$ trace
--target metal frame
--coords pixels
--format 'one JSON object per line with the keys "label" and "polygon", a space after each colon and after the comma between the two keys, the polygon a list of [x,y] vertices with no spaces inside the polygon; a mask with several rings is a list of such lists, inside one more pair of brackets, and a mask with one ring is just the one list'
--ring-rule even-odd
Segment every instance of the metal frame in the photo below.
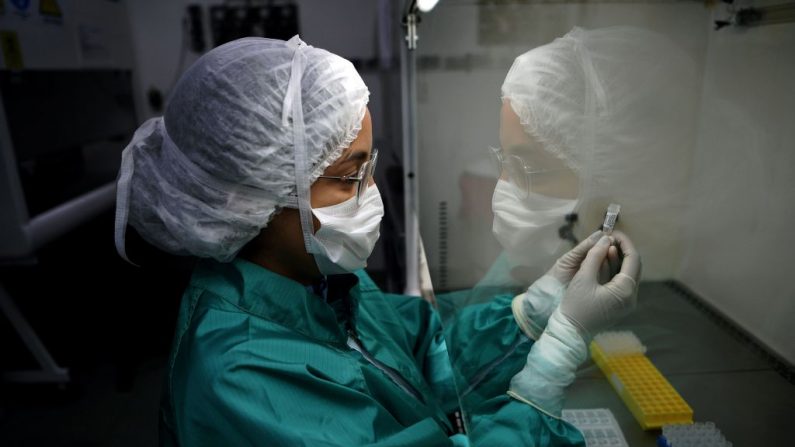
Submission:
{"label": "metal frame", "polygon": [[7,381],[29,383],[46,383],[51,382],[64,384],[70,381],[69,369],[60,367],[55,361],[45,346],[11,299],[4,287],[0,283],[0,311],[5,315],[19,335],[25,345],[34,357],[42,369],[36,370],[28,370],[9,372],[4,373],[2,377]]}
{"label": "metal frame", "polygon": [[416,80],[416,61],[417,25],[419,21],[419,13],[416,6],[416,1],[410,1],[403,22],[406,33],[406,45],[401,47],[401,81],[402,101],[404,188],[406,276],[405,294],[417,296],[421,294],[420,283],[419,198],[417,183],[418,162],[417,157]]}
{"label": "metal frame", "polygon": [[[24,259],[31,256],[34,250],[34,233],[39,236],[40,244],[48,241],[49,225],[39,225],[33,228],[23,196],[20,182],[16,168],[16,160],[8,127],[1,92],[0,95],[0,170],[2,170],[4,180],[0,188],[0,198],[8,212],[4,214],[0,223],[4,235],[0,244],[0,256],[6,264],[14,263],[15,259]],[[0,312],[5,316],[40,366],[40,370],[31,370],[8,372],[3,373],[2,378],[8,381],[30,383],[57,383],[64,384],[70,381],[68,369],[59,366],[11,298],[5,288],[0,282]]]}

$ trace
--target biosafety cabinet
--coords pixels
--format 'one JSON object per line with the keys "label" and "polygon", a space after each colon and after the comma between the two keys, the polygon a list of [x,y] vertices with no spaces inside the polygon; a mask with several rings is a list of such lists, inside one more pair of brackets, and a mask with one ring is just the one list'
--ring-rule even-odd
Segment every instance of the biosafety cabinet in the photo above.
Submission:
{"label": "biosafety cabinet", "polygon": [[[795,307],[791,257],[795,203],[795,135],[791,132],[795,116],[795,4],[784,1],[703,2],[699,1],[487,1],[441,0],[432,11],[423,14],[416,30],[415,69],[415,106],[419,229],[437,302],[453,297],[442,309],[445,321],[454,321],[472,305],[486,304],[496,290],[515,295],[523,291],[573,245],[560,234],[582,239],[597,229],[609,203],[622,204],[618,227],[632,238],[644,261],[637,310],[615,327],[635,332],[650,350],[646,353],[692,406],[697,421],[714,421],[735,444],[786,444],[788,422],[795,413],[792,384],[795,342],[791,328]],[[578,196],[554,196],[576,201],[570,210],[551,216],[525,199],[498,210],[499,181],[511,181],[511,173],[490,157],[494,149],[512,155],[502,127],[512,112],[529,136],[528,153],[551,147],[561,158],[580,157],[576,168],[581,180],[594,172],[599,187],[578,189]],[[592,41],[583,40],[574,60],[556,79],[624,62],[612,77],[582,75],[594,83],[554,83],[538,72],[560,68],[568,58],[545,59],[533,51],[592,30],[606,30],[623,26],[663,42],[677,54],[639,50],[626,60],[616,54],[589,52]],[[569,408],[611,407],[631,445],[654,445],[653,433],[641,431],[600,372],[586,361],[567,396]],[[512,103],[506,115],[503,85],[518,57],[529,54],[539,71],[525,68],[526,93],[551,88],[572,107],[545,114],[533,114],[556,99]],[[596,134],[610,127],[616,145],[581,145],[574,156],[558,143],[586,128]],[[654,76],[620,77],[644,66],[625,62],[636,57],[660,66],[657,74],[669,71],[675,83],[654,82]],[[601,128],[587,128],[593,121],[567,121],[591,104],[597,104]],[[544,172],[544,162],[529,159],[514,172]],[[512,222],[527,238],[507,233],[509,212],[517,211]],[[664,86],[688,88],[675,103],[669,89]],[[609,96],[622,85],[636,85],[624,95]],[[636,137],[645,144],[613,150]],[[646,104],[631,114],[617,113],[634,104]],[[596,102],[581,101],[583,91],[595,94]],[[543,235],[532,229],[546,218]],[[638,125],[621,126],[624,120],[637,118]],[[667,120],[674,125],[666,129],[654,126]]]}

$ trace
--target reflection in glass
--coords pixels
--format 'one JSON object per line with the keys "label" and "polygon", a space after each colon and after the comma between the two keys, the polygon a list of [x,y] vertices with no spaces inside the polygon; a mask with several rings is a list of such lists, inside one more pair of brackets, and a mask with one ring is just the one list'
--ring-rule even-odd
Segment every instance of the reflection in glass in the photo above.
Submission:
{"label": "reflection in glass", "polygon": [[[624,231],[653,258],[649,269],[652,276],[668,276],[666,260],[674,256],[679,238],[681,209],[684,205],[695,126],[693,99],[698,87],[696,71],[687,55],[664,36],[639,28],[617,27],[591,30],[575,28],[562,37],[517,56],[501,85],[502,104],[493,110],[500,115],[499,128],[481,130],[499,136],[500,146],[489,151],[499,176],[491,187],[491,235],[486,231],[461,240],[463,246],[494,238],[502,250],[482,275],[470,279],[470,286],[436,295],[446,329],[446,340],[453,362],[463,406],[475,441],[485,442],[477,428],[481,421],[494,417],[495,408],[506,408],[505,394],[512,377],[523,368],[527,355],[561,298],[566,286],[545,275],[559,257],[571,248],[573,240],[582,240],[599,227],[608,203],[621,203],[623,213],[617,228]],[[524,318],[539,330],[527,333],[517,329],[516,321]],[[549,429],[546,412],[539,410],[537,430]],[[475,213],[471,218],[484,220],[490,216]],[[469,197],[462,196],[462,208],[469,206]],[[531,293],[534,299],[521,299]],[[469,174],[463,173],[462,185]]]}

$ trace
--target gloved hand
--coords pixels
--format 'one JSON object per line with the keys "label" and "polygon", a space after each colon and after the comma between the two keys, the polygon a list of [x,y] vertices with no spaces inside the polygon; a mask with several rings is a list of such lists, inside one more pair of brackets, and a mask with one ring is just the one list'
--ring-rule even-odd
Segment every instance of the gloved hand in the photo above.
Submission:
{"label": "gloved hand", "polygon": [[559,258],[550,270],[545,274],[554,278],[564,285],[568,285],[579,270],[581,264],[590,250],[600,239],[603,235],[603,231],[596,231],[568,252]]}
{"label": "gloved hand", "polygon": [[584,338],[590,337],[613,323],[635,308],[637,293],[637,288],[641,270],[641,263],[639,255],[629,238],[617,230],[611,236],[623,255],[620,264],[620,271],[603,284],[600,280],[600,270],[604,276],[606,262],[610,271],[608,253],[612,247],[609,236],[604,236],[589,250],[578,271],[573,277],[560,303],[560,312],[577,327]]}
{"label": "gloved hand", "polygon": [[603,329],[634,308],[641,267],[639,256],[632,243],[623,233],[614,232],[613,237],[623,255],[619,272],[605,284],[600,284],[599,276],[605,261],[610,271],[610,263],[607,259],[611,244],[610,237],[604,236],[589,250],[578,271],[572,278],[560,304],[550,317],[545,330],[532,347],[523,369],[511,379],[508,394],[555,417],[560,416],[564,398],[564,390],[575,378],[576,369],[587,357],[587,340],[591,334]]}
{"label": "gloved hand", "polygon": [[[597,231],[581,242],[571,250],[559,258],[550,270],[530,286],[527,291],[516,296],[512,302],[512,308],[515,320],[525,334],[535,340],[539,338],[544,329],[551,314],[557,307],[568,285],[579,269],[580,265],[589,251],[601,237],[602,231]],[[615,258],[613,265],[617,264],[617,251],[612,246]],[[609,275],[609,271],[599,275]]]}

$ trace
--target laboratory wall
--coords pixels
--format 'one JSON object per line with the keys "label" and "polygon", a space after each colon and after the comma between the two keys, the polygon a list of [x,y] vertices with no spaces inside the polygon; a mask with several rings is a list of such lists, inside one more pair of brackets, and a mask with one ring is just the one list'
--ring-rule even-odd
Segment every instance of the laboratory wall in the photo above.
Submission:
{"label": "laboratory wall", "polygon": [[[515,57],[564,35],[576,26],[589,29],[619,25],[634,26],[655,32],[668,38],[686,54],[699,81],[710,31],[709,10],[700,2],[560,3],[507,2],[497,5],[453,0],[439,3],[436,9],[422,18],[417,52],[418,78],[419,178],[421,235],[427,252],[431,277],[437,291],[458,290],[472,287],[488,274],[503,249],[492,235],[491,201],[497,177],[496,169],[487,154],[488,147],[499,145],[498,135],[501,100],[500,87]],[[677,271],[684,248],[680,234],[655,228],[655,222],[671,212],[646,210],[642,219],[625,217],[625,224],[634,226],[633,235],[645,260],[644,275],[647,279],[669,278]],[[694,133],[663,163],[676,164],[687,182],[695,139]],[[701,96],[695,93],[678,107],[689,114],[699,109]],[[587,212],[580,215],[579,238],[587,235],[594,221],[585,219]],[[590,216],[603,218],[603,209]],[[644,186],[626,184],[627,190]]]}
{"label": "laboratory wall", "polygon": [[792,282],[793,266],[790,252],[795,245],[792,223],[795,219],[795,131],[792,118],[795,101],[795,24],[779,24],[743,29],[729,28],[709,33],[701,111],[700,137],[694,163],[692,203],[687,223],[689,229],[685,243],[688,249],[678,278],[704,299],[790,363],[795,365],[795,335],[791,329],[795,314],[795,289]]}
{"label": "laboratory wall", "polygon": [[[0,28],[5,42],[10,37],[18,43],[19,51],[15,51],[17,44],[5,44],[1,55],[3,68],[35,70],[101,68],[132,68],[130,27],[124,2],[111,2],[103,0],[62,0],[41,6],[38,0],[24,2],[6,2],[0,17]],[[13,54],[19,54],[13,61],[5,60]]]}
{"label": "laboratory wall", "polygon": [[[224,5],[222,0],[180,0],[176,1],[138,0],[126,2],[133,34],[135,58],[139,76],[138,83],[140,91],[140,113],[142,118],[158,115],[159,111],[153,109],[146,99],[146,92],[154,88],[166,96],[181,73],[202,54],[191,49],[189,25],[184,28],[182,22],[188,18],[186,9],[190,5],[201,6],[202,34],[206,50],[214,46],[210,20],[210,7]],[[390,32],[379,25],[378,10],[389,8],[393,2],[385,1],[372,2],[360,0],[345,0],[330,2],[319,0],[302,0],[294,2],[298,5],[300,37],[309,44],[315,44],[349,59],[366,59],[381,56],[393,47],[382,43],[385,38],[391,44],[392,35],[380,36],[377,32]],[[349,26],[352,22],[359,26]]]}

